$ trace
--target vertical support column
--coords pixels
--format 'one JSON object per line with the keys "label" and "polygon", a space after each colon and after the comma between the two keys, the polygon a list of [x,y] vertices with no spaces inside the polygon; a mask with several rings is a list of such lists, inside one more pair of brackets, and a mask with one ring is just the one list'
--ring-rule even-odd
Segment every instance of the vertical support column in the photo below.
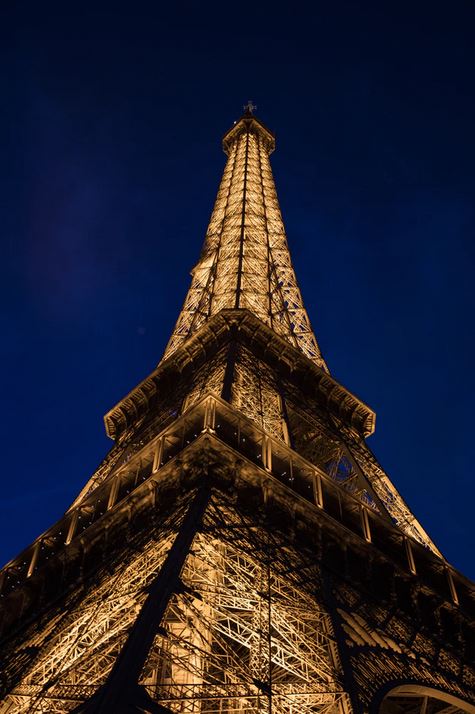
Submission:
{"label": "vertical support column", "polygon": [[69,545],[74,537],[77,526],[79,515],[80,509],[76,508],[73,512],[65,542],[65,545]]}
{"label": "vertical support column", "polygon": [[415,575],[417,574],[417,570],[412,547],[410,540],[406,536],[404,539],[406,552],[409,568],[411,573]]}
{"label": "vertical support column", "polygon": [[271,441],[268,436],[264,435],[262,442],[262,461],[265,469],[270,472],[272,471],[272,445]]}
{"label": "vertical support column", "polygon": [[246,138],[244,164],[244,170],[241,217],[241,225],[239,247],[239,252],[237,270],[237,278],[234,309],[242,307],[240,303],[241,295],[243,289],[242,285],[244,249],[245,234],[246,212],[246,195],[247,189],[248,167],[249,145],[249,129],[246,132]]}
{"label": "vertical support column", "polygon": [[459,600],[458,595],[452,573],[449,568],[446,568],[446,575],[449,587],[451,597],[454,604],[459,605]]}
{"label": "vertical support column", "polygon": [[205,405],[204,426],[203,431],[215,432],[215,424],[216,402],[212,397],[207,397]]}
{"label": "vertical support column", "polygon": [[121,474],[116,474],[112,481],[108,499],[107,510],[112,509],[116,502],[120,484]]}
{"label": "vertical support column", "polygon": [[360,510],[362,529],[365,540],[370,543],[372,542],[371,530],[369,518],[368,513],[366,508],[362,506]]}
{"label": "vertical support column", "polygon": [[152,474],[156,473],[160,467],[162,459],[163,453],[163,442],[164,438],[163,436],[158,439],[156,443],[154,452],[152,470]]}
{"label": "vertical support column", "polygon": [[267,545],[266,550],[266,563],[260,565],[255,575],[255,585],[258,596],[258,600],[252,615],[250,626],[252,633],[249,646],[249,672],[258,689],[257,698],[257,710],[263,714],[271,714],[272,708],[272,662],[271,591],[270,560],[269,549]]}
{"label": "vertical support column", "polygon": [[324,508],[323,498],[323,494],[321,476],[319,472],[315,471],[313,475],[313,492],[315,503],[319,508]]}
{"label": "vertical support column", "polygon": [[[233,333],[233,341],[231,343],[226,361],[225,371],[223,379],[223,385],[221,395],[222,399],[230,403],[231,401],[235,376],[235,370],[237,353],[237,349],[235,341],[236,337]],[[232,328],[234,332],[236,328]]]}
{"label": "vertical support column", "polygon": [[27,578],[31,577],[35,569],[39,554],[41,545],[41,541],[37,541],[34,546],[30,562],[27,573]]}
{"label": "vertical support column", "polygon": [[[290,435],[287,422],[285,417],[283,416],[281,420],[281,426],[282,430],[283,438],[284,441],[287,446],[292,446],[290,438]],[[281,401],[282,403],[282,398]]]}

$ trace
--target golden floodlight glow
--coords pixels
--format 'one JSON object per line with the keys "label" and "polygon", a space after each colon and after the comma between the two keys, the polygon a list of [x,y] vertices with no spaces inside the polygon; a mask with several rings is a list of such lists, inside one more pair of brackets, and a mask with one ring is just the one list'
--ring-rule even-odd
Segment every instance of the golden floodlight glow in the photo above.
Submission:
{"label": "golden floodlight glow", "polygon": [[247,308],[322,368],[327,369],[314,336],[296,279],[290,255],[268,155],[274,147],[273,135],[258,121],[248,113],[224,136],[223,145],[228,157],[199,261],[192,272],[192,283],[164,355],[166,359],[210,317],[225,308]]}
{"label": "golden floodlight glow", "polygon": [[104,416],[107,433],[115,443],[63,517],[0,571],[0,714],[132,714],[444,714],[475,713],[475,586],[449,565],[412,513],[365,443],[375,426],[375,413],[331,376],[321,355],[296,282],[269,162],[275,143],[272,133],[254,116],[252,102],[222,141],[227,160],[201,256],[193,271],[190,289],[160,365]]}

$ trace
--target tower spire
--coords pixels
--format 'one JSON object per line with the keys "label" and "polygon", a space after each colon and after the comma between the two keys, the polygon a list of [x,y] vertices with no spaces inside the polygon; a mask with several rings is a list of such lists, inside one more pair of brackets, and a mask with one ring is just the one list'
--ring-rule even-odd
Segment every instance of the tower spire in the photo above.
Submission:
{"label": "tower spire", "polygon": [[192,282],[163,358],[168,357],[213,315],[226,308],[249,310],[324,370],[328,371],[312,329],[296,279],[289,251],[269,158],[275,147],[275,137],[253,113],[256,107],[249,101],[240,120],[223,136],[223,147],[227,160],[199,260],[192,272]]}
{"label": "tower spire", "polygon": [[248,100],[248,103],[245,105],[243,107],[245,114],[249,115],[253,115],[255,110],[257,109],[257,106],[253,104],[252,100]]}

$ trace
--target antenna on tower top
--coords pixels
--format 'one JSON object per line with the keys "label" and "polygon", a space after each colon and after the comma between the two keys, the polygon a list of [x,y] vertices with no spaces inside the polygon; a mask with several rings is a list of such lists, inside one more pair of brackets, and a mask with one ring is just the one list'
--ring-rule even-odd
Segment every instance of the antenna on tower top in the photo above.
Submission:
{"label": "antenna on tower top", "polygon": [[252,100],[249,100],[247,104],[243,106],[244,111],[246,115],[253,115],[255,109],[256,111],[257,107],[257,106],[253,104]]}

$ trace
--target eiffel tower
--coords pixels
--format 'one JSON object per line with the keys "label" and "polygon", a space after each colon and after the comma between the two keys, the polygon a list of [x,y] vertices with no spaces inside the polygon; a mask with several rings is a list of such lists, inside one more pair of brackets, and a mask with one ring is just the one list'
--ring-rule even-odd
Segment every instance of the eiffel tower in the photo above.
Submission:
{"label": "eiffel tower", "polygon": [[276,139],[248,106],[222,140],[227,159],[201,255],[192,273],[191,286],[160,364],[105,416],[105,426],[115,445],[63,517],[1,571],[1,651],[0,712],[94,713],[273,714],[452,714],[475,711],[475,587],[443,557],[365,444],[375,425],[375,413],[331,376],[317,343],[295,278],[269,161]]}

